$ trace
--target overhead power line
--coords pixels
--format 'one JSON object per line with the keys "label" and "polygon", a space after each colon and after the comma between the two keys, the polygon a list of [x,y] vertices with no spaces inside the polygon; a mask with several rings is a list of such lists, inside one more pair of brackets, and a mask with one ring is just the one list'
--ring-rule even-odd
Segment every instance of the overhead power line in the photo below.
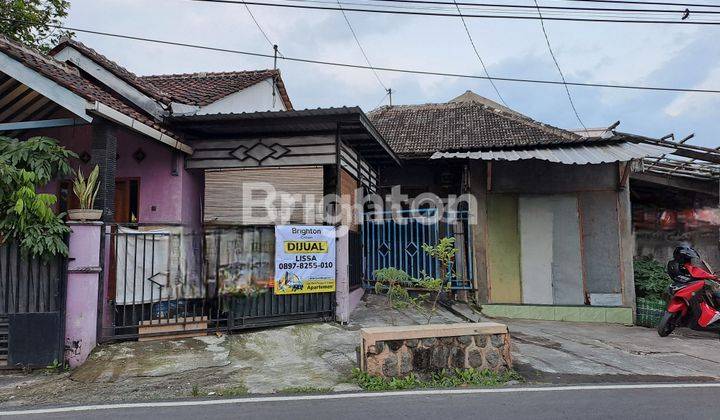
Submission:
{"label": "overhead power line", "polygon": [[480,63],[482,68],[497,96],[504,106],[509,108],[492,78],[491,78],[486,66],[480,54],[479,53],[467,24],[463,16],[460,8],[457,2],[454,2],[464,28],[472,48],[476,56]]}
{"label": "overhead power line", "polygon": [[[533,84],[579,86],[586,87],[665,92],[682,92],[697,93],[720,94],[720,90],[710,89],[685,88],[635,85],[626,85],[602,83],[566,82],[551,80],[487,76],[448,72],[388,67],[375,67],[376,71],[390,72],[422,75],[476,79]],[[47,25],[50,27],[83,33],[144,42],[212,51],[257,57],[274,58],[273,54],[262,53],[180,42],[93,30],[62,25]],[[371,69],[366,65],[355,64],[286,56],[279,59],[291,62],[295,62],[358,69]],[[1,21],[16,22],[24,22],[19,20],[0,17]]]}
{"label": "overhead power line", "polygon": [[563,0],[565,1],[576,2],[599,3],[621,4],[642,5],[652,5],[669,6],[692,7],[715,8],[720,8],[720,5],[714,4],[685,3],[675,2],[661,2],[643,1],[621,0]]}
{"label": "overhead power line", "polygon": [[[503,8],[520,10],[529,9],[535,10],[536,6],[530,5],[493,3],[473,2],[458,2],[438,0],[369,0],[367,1],[382,3],[397,3],[425,5],[453,5],[456,3],[461,6],[479,7],[486,8],[490,7],[497,8]],[[570,11],[607,12],[613,12],[634,13],[638,12],[647,13],[673,13],[680,14],[684,12],[686,7],[678,9],[660,9],[638,8],[614,7],[610,8],[606,7],[589,7],[567,6],[556,6],[540,5],[539,8],[545,10]],[[692,9],[691,14],[720,14],[719,10],[704,10]],[[720,6],[706,6],[709,7],[720,7]]]}
{"label": "overhead power line", "polygon": [[[423,11],[375,9],[339,7],[310,5],[304,4],[271,3],[256,1],[245,1],[246,4],[268,7],[291,8],[311,10],[320,10],[371,13],[417,16],[454,17],[459,17],[458,13],[446,13]],[[544,20],[604,23],[631,23],[654,24],[697,25],[720,25],[720,21],[712,21],[678,20],[644,19],[604,18],[600,17],[596,18],[588,18],[561,16],[545,16]],[[539,16],[527,15],[473,14],[464,14],[464,18],[505,19],[528,20],[540,20]],[[235,0],[191,0],[189,1],[232,4],[243,4]]]}
{"label": "overhead power line", "polygon": [[538,16],[540,17],[540,23],[549,52],[561,78],[564,87],[571,107],[579,123],[587,134],[587,128],[583,122],[579,114],[575,105],[563,72],[555,55],[547,32],[545,26],[541,11],[537,0],[534,0],[534,2],[537,7]]}
{"label": "overhead power line", "polygon": [[[270,46],[274,49],[276,49],[276,45],[269,37],[257,20],[251,10],[248,4],[243,2],[248,13],[252,20],[255,24],[263,36]],[[278,54],[283,55],[279,52],[278,50]]]}
{"label": "overhead power line", "polygon": [[389,95],[389,91],[387,87],[383,82],[378,73],[373,67],[363,47],[358,38],[354,29],[341,5],[340,0],[337,0],[337,3],[340,8],[345,21],[352,35],[368,66],[370,67],[378,82],[385,92]]}

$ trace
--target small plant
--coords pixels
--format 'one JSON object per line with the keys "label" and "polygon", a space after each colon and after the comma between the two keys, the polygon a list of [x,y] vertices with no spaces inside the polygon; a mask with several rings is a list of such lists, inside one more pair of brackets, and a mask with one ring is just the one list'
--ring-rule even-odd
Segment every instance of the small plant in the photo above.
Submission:
{"label": "small plant", "polygon": [[410,276],[403,270],[391,267],[379,269],[374,271],[373,275],[376,281],[374,286],[376,294],[385,294],[389,299],[389,304],[396,309],[402,309],[409,305],[410,296],[406,288],[412,286],[413,282]]}
{"label": "small plant", "polygon": [[651,300],[662,300],[666,289],[670,285],[672,281],[668,275],[664,266],[653,258],[643,257],[634,260],[634,276],[635,280],[636,296],[640,298],[645,298]]}
{"label": "small plant", "polygon": [[196,384],[192,386],[191,394],[193,397],[197,397],[200,396],[200,389],[198,385]]}
{"label": "small plant", "polygon": [[46,372],[50,374],[57,374],[67,370],[68,366],[64,363],[60,362],[58,359],[54,359],[52,363],[49,365],[45,367]]}
{"label": "small plant", "polygon": [[[421,271],[420,279],[414,279],[402,270],[392,267],[377,270],[373,273],[376,281],[374,290],[378,294],[385,294],[391,307],[395,309],[402,309],[412,307],[419,311],[427,320],[428,325],[437,311],[437,305],[442,295],[451,289],[451,280],[454,276],[453,265],[455,254],[459,251],[454,246],[455,239],[446,237],[436,245],[423,244],[422,248],[424,252],[439,262],[439,278],[434,278]],[[414,297],[410,292],[411,288],[418,292]]]}
{"label": "small plant", "polygon": [[507,371],[499,374],[489,370],[478,370],[473,368],[444,370],[432,374],[426,379],[422,379],[412,373],[405,378],[385,378],[371,375],[356,368],[352,374],[353,381],[363,389],[371,391],[379,391],[400,390],[424,388],[449,388],[465,386],[486,387],[497,387],[505,385],[510,381],[522,382],[523,378],[514,371]]}
{"label": "small plant", "polygon": [[75,175],[75,179],[73,182],[73,191],[79,200],[80,209],[87,210],[93,209],[94,203],[99,190],[99,166],[95,164],[95,166],[86,179],[79,167]]}

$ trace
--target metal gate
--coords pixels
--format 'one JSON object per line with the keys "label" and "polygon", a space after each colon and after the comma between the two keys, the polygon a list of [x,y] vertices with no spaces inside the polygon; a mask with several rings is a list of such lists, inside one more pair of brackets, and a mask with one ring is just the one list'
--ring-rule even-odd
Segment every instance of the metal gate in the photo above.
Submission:
{"label": "metal gate", "polygon": [[66,272],[66,259],[59,257],[42,259],[23,256],[18,246],[14,243],[5,243],[0,248],[0,367],[14,368],[23,367],[43,367],[63,360],[64,344],[64,323]]}
{"label": "metal gate", "polygon": [[458,250],[453,267],[452,290],[473,290],[473,247],[467,211],[458,211],[447,214],[443,218],[435,217],[435,211],[431,209],[422,210],[403,210],[395,212],[368,212],[364,214],[362,235],[363,247],[363,275],[365,287],[372,287],[374,281],[373,274],[377,269],[391,267],[401,269],[414,278],[419,278],[423,273],[436,278],[439,271],[438,263],[426,254],[422,249],[423,244],[436,245],[442,237],[455,237],[455,246]]}
{"label": "metal gate", "polygon": [[[208,332],[225,332],[245,329],[305,322],[328,321],[334,319],[335,293],[278,296],[274,295],[271,283],[252,292],[230,292],[222,286],[229,276],[242,272],[256,272],[260,266],[275,266],[272,257],[259,252],[259,244],[251,243],[246,249],[233,237],[233,233],[255,229],[256,233],[262,228],[227,228],[202,234],[186,234],[180,229],[139,230],[116,226],[106,236],[110,259],[108,278],[107,307],[102,336],[102,340],[145,339],[169,335],[195,335]],[[232,249],[221,258],[220,249],[224,244]],[[229,238],[235,242],[223,244]]]}

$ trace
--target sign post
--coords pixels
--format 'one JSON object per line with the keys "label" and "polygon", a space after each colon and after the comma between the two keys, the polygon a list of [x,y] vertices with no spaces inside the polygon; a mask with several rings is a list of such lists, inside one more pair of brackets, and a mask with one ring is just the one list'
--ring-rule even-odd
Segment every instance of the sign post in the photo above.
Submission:
{"label": "sign post", "polygon": [[336,232],[334,226],[316,226],[283,225],[275,227],[275,267],[274,294],[279,295],[311,293],[332,292],[336,291],[336,274],[335,267],[336,263],[335,242]]}

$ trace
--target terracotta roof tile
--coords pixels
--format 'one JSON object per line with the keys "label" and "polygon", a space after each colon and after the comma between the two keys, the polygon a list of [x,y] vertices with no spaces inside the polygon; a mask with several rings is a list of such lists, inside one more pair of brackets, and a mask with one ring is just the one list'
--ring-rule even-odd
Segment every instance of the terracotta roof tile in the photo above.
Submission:
{"label": "terracotta roof tile", "polygon": [[288,109],[292,109],[292,105],[286,91],[278,70],[259,70],[255,71],[217,72],[207,72],[187,74],[154,75],[139,77],[142,81],[152,85],[165,93],[176,101],[184,104],[200,106],[204,106],[217,101],[229,95],[245,89],[270,78],[276,78],[281,98]]}
{"label": "terracotta roof tile", "polygon": [[152,98],[167,104],[170,102],[170,97],[151,84],[144,81],[133,73],[89,47],[71,38],[66,37],[61,40],[59,44],[52,49],[49,54],[54,56],[57,53],[61,51],[67,46],[71,46],[119,78]]}
{"label": "terracotta roof tile", "polygon": [[454,100],[449,103],[394,106],[383,106],[372,111],[367,115],[394,151],[403,158],[417,158],[426,157],[437,151],[479,150],[556,145],[591,141],[571,132],[538,122],[513,111],[509,112],[487,105],[492,101]]}
{"label": "terracotta roof tile", "polygon": [[106,88],[82,76],[81,72],[71,65],[58,61],[35,50],[21,45],[0,35],[0,51],[15,59],[23,65],[37,72],[91,102],[100,102],[128,116],[165,133],[177,137],[177,135],[148,115]]}

